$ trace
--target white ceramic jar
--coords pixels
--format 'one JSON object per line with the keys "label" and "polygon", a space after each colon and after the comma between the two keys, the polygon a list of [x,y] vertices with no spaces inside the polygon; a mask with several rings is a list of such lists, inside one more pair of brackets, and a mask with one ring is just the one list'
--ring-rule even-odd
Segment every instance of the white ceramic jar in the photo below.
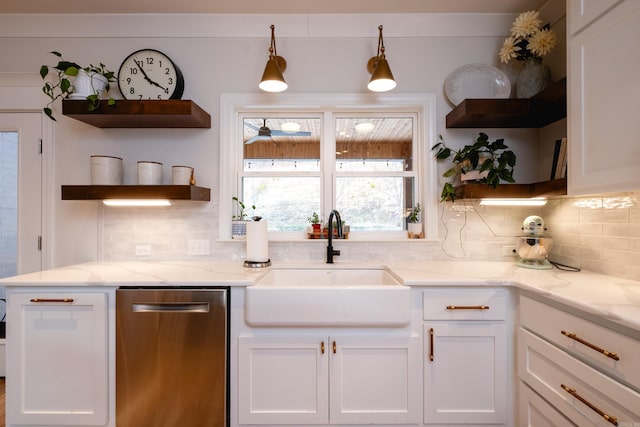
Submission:
{"label": "white ceramic jar", "polygon": [[110,156],[98,155],[92,155],[90,158],[90,165],[91,185],[122,185],[123,181],[123,162],[122,158]]}
{"label": "white ceramic jar", "polygon": [[192,176],[195,168],[188,166],[172,166],[172,185],[190,185]]}
{"label": "white ceramic jar", "polygon": [[137,168],[138,185],[162,185],[163,164],[158,162],[148,161],[137,161]]}

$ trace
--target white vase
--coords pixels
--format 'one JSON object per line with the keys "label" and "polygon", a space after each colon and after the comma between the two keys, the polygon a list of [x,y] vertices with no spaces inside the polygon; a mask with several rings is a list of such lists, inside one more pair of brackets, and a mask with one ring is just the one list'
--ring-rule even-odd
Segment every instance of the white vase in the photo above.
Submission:
{"label": "white vase", "polygon": [[104,91],[105,93],[108,82],[107,78],[96,72],[88,73],[83,70],[79,70],[78,75],[72,79],[73,93],[69,94],[69,99],[85,99],[90,95],[96,95],[100,98]]}
{"label": "white vase", "polygon": [[246,240],[247,221],[243,221],[235,220],[233,221],[232,222],[232,239],[237,240]]}
{"label": "white vase", "polygon": [[407,227],[408,234],[410,238],[421,238],[422,236],[422,223],[409,223],[408,222]]}

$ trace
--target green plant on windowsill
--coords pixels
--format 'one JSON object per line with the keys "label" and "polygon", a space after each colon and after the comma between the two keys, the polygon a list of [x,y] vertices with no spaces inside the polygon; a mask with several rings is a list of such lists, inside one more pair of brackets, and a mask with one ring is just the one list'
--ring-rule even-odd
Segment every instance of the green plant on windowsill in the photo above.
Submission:
{"label": "green plant on windowsill", "polygon": [[419,203],[412,208],[412,209],[407,218],[408,223],[420,223],[421,221],[420,213],[421,211],[421,207]]}
{"label": "green plant on windowsill", "polygon": [[[246,210],[247,209],[244,203],[236,197],[235,196],[231,199],[236,202],[237,206],[236,207],[236,212],[237,213],[232,216],[232,220],[237,221],[243,221],[247,220],[248,213],[247,215]],[[256,205],[251,205],[250,209],[254,210],[256,209]]]}
{"label": "green plant on windowsill", "polygon": [[[87,93],[82,93],[78,95],[85,97],[89,102],[88,111],[93,111],[99,106],[100,98],[103,91],[108,92],[110,88],[109,83],[116,81],[114,72],[107,69],[105,64],[101,63],[97,66],[91,64],[87,67],[83,67],[74,62],[65,60],[58,51],[49,52],[58,58],[57,65],[41,65],[39,72],[42,79],[46,79],[49,74],[53,76],[50,80],[45,82],[42,88],[44,94],[48,96],[50,100],[43,109],[46,116],[55,121],[51,105],[59,98],[66,98],[73,93],[77,93],[80,79],[87,79],[88,83],[88,88]],[[115,105],[115,99],[109,97],[107,105]],[[71,83],[75,78],[75,84]]]}
{"label": "green plant on windowsill", "polygon": [[453,155],[452,167],[443,173],[443,177],[450,178],[449,182],[444,184],[441,194],[441,201],[455,200],[455,190],[454,183],[460,179],[464,179],[463,175],[476,170],[478,174],[476,181],[496,188],[502,180],[514,184],[513,169],[516,163],[516,156],[504,143],[504,139],[497,139],[491,142],[485,133],[480,132],[474,144],[465,146],[457,151],[447,146],[441,135],[439,135],[439,142],[432,147],[432,151],[436,151],[435,156],[438,161],[447,159]]}

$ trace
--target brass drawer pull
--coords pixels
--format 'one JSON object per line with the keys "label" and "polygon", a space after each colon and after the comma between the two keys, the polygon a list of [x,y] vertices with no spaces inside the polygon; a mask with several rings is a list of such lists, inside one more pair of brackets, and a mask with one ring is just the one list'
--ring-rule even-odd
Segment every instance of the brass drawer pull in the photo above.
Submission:
{"label": "brass drawer pull", "polygon": [[326,342],[322,341],[320,346],[321,354],[325,354],[325,343]]}
{"label": "brass drawer pull", "polygon": [[563,384],[560,385],[565,391],[573,396],[581,402],[587,406],[599,415],[612,424],[618,426],[617,417],[612,416],[607,414],[599,409],[589,402],[584,398],[577,393],[576,389],[567,386]]}
{"label": "brass drawer pull", "polygon": [[446,306],[447,311],[448,310],[487,310],[491,307],[483,305],[469,306],[461,306],[450,305]]}
{"label": "brass drawer pull", "polygon": [[429,359],[430,361],[434,361],[434,329],[430,327],[429,332],[430,337],[429,340],[430,344],[429,355]]}
{"label": "brass drawer pull", "polygon": [[333,341],[332,344],[332,348],[333,354],[336,354],[337,350],[337,346],[336,341]]}
{"label": "brass drawer pull", "polygon": [[600,353],[604,355],[617,361],[621,360],[620,359],[617,353],[608,351],[600,348],[595,345],[588,342],[580,338],[575,334],[563,330],[561,333],[569,338],[574,340]]}
{"label": "brass drawer pull", "polygon": [[33,298],[29,302],[36,303],[73,303],[75,299],[71,298],[53,299]]}

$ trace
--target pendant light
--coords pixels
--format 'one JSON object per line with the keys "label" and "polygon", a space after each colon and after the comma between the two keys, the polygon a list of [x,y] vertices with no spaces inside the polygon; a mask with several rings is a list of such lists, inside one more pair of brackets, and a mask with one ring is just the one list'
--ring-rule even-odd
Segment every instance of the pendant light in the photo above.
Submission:
{"label": "pendant light", "polygon": [[269,57],[261,80],[259,84],[259,88],[268,92],[280,92],[286,90],[288,86],[283,77],[283,73],[286,68],[286,60],[282,57],[277,55],[275,36],[275,25],[270,25],[271,33],[271,43],[269,49]]}
{"label": "pendant light", "polygon": [[367,86],[369,90],[376,92],[383,92],[388,91],[396,87],[396,83],[391,72],[390,68],[385,56],[385,49],[383,39],[383,25],[378,26],[379,31],[379,35],[377,55],[369,59],[367,64],[367,68],[372,77]]}

